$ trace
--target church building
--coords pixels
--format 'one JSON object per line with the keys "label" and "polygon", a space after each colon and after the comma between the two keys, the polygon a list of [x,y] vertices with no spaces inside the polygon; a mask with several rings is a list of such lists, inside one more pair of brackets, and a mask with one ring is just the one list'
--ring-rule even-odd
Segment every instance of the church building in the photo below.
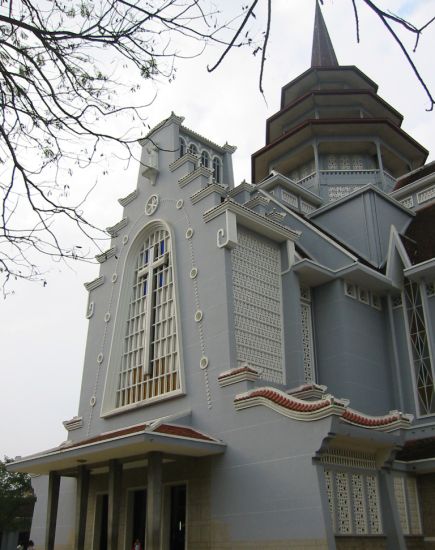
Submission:
{"label": "church building", "polygon": [[78,415],[64,422],[68,439],[56,448],[16,460],[9,469],[32,474],[37,497],[31,537],[47,550],[130,550],[135,540],[142,550],[269,550],[287,549],[374,550],[435,550],[435,163],[425,164],[429,152],[401,128],[402,115],[377,94],[378,85],[356,67],[339,65],[318,4],[315,17],[311,67],[282,88],[280,110],[266,121],[266,144],[252,155],[252,181],[235,185],[232,167],[233,146],[218,144],[192,130],[174,112],[144,137],[137,187],[120,201],[123,218],[110,228],[111,248],[97,256],[101,274],[85,285],[89,295],[86,315],[89,326]]}

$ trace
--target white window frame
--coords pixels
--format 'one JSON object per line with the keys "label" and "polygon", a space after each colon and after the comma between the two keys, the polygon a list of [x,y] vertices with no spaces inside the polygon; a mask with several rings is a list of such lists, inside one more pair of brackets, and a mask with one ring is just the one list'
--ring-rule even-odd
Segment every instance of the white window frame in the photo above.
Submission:
{"label": "white window frame", "polygon": [[[179,318],[178,297],[176,265],[176,257],[172,230],[163,220],[154,220],[143,228],[135,238],[131,247],[124,261],[122,278],[116,311],[116,315],[112,337],[106,378],[101,409],[101,417],[110,416],[130,409],[148,405],[157,401],[168,399],[180,394],[184,394],[184,373],[182,355],[182,342]],[[136,268],[136,261],[143,244],[150,234],[159,230],[164,230],[168,232],[171,244],[173,288],[174,317],[176,336],[176,351],[178,358],[178,389],[157,395],[122,406],[117,406],[117,393],[120,373],[120,369],[123,352],[127,318],[128,318],[132,285]]]}

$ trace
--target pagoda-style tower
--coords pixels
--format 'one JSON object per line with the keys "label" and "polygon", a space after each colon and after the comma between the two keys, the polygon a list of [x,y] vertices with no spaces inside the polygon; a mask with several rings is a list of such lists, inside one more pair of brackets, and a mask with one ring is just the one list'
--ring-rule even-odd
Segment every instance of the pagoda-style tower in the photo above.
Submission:
{"label": "pagoda-style tower", "polygon": [[258,183],[269,177],[272,171],[282,174],[320,197],[323,202],[328,202],[342,197],[368,183],[374,184],[384,191],[390,192],[400,176],[423,165],[427,156],[427,150],[400,128],[403,117],[377,94],[377,85],[355,66],[339,66],[318,2],[316,4],[311,67],[282,88],[280,110],[268,119],[266,125],[266,145],[252,155],[252,181]]}

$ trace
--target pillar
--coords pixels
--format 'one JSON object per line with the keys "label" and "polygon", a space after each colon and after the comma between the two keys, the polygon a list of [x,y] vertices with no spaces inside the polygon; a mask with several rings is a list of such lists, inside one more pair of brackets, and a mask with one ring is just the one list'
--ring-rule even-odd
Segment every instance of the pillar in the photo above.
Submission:
{"label": "pillar", "polygon": [[148,456],[148,461],[147,500],[147,517],[146,540],[146,550],[160,550],[161,542],[162,505],[162,496],[163,492],[162,481],[162,454],[159,452],[151,452]]}
{"label": "pillar", "polygon": [[79,466],[78,471],[77,482],[76,505],[76,516],[75,537],[74,550],[84,550],[85,535],[86,527],[87,505],[89,493],[89,472],[85,466]]}
{"label": "pillar", "polygon": [[114,459],[109,461],[108,514],[108,550],[117,550],[118,546],[120,505],[121,497],[122,469],[122,465],[118,460]]}
{"label": "pillar", "polygon": [[48,495],[46,529],[45,550],[54,550],[55,537],[58,506],[60,482],[60,475],[55,472],[49,472]]}

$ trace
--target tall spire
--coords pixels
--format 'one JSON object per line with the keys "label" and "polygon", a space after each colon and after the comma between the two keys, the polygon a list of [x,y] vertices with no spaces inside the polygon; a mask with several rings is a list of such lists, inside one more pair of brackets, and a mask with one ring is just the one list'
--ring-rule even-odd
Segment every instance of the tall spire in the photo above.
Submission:
{"label": "tall spire", "polygon": [[318,0],[316,0],[316,6],[314,27],[313,36],[312,52],[311,67],[337,67],[338,63],[330,37],[322,14]]}

